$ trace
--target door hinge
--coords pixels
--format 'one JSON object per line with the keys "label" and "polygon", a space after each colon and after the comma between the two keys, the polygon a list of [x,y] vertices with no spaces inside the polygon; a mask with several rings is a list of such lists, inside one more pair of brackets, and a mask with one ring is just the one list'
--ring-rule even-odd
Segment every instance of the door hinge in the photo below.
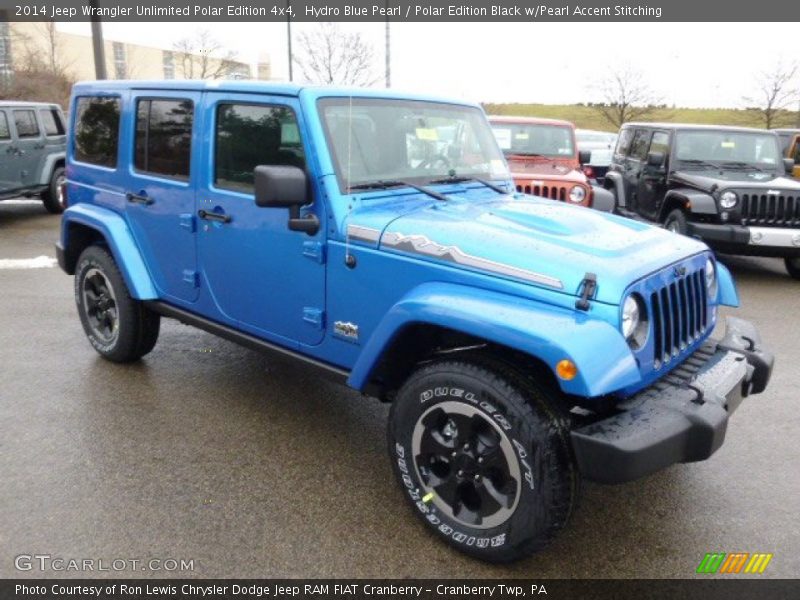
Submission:
{"label": "door hinge", "polygon": [[325,251],[323,244],[317,241],[303,241],[303,255],[321,264],[325,262]]}
{"label": "door hinge", "polygon": [[199,288],[199,280],[198,273],[193,270],[183,270],[183,281],[190,285],[194,288]]}
{"label": "door hinge", "polygon": [[321,309],[313,307],[303,307],[303,320],[319,329],[324,328],[324,311]]}
{"label": "door hinge", "polygon": [[184,213],[179,216],[180,222],[180,226],[185,229],[190,233],[195,232],[195,219],[193,214],[189,213]]}

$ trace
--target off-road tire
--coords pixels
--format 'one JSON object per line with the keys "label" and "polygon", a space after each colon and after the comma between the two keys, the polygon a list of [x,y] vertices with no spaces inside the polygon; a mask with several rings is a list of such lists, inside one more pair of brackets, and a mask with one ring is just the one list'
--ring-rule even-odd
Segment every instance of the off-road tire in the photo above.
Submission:
{"label": "off-road tire", "polygon": [[680,209],[673,209],[667,216],[664,222],[664,228],[679,234],[684,235],[688,235],[688,223],[685,212]]}
{"label": "off-road tire", "polygon": [[788,257],[783,260],[785,260],[785,264],[787,271],[791,277],[797,280],[800,280],[800,257]]}
{"label": "off-road tire", "polygon": [[65,169],[62,167],[57,167],[53,172],[47,189],[42,193],[41,197],[46,210],[52,214],[59,214],[63,212],[65,208],[62,198],[60,187],[65,175]]}
{"label": "off-road tire", "polygon": [[[553,392],[524,376],[502,361],[480,355],[432,362],[420,367],[401,387],[391,407],[388,426],[388,443],[393,470],[413,511],[435,534],[460,551],[485,561],[499,563],[517,560],[544,548],[566,524],[577,502],[580,482],[569,439],[569,419],[559,408]],[[512,512],[504,520],[489,527],[472,527],[455,518],[456,512],[437,507],[431,488],[426,486],[420,473],[414,449],[415,430],[425,415],[431,415],[441,406],[464,406],[502,429],[510,441],[520,474],[519,493]]]}
{"label": "off-road tire", "polygon": [[[99,246],[89,246],[80,256],[77,263],[74,280],[76,302],[81,322],[88,339],[97,352],[110,361],[120,363],[134,362],[150,352],[154,347],[158,338],[160,326],[160,316],[145,307],[143,303],[131,297],[123,278],[113,258],[106,249]],[[90,312],[91,308],[85,292],[87,276],[107,282],[115,309],[115,325],[106,337],[100,332]]]}

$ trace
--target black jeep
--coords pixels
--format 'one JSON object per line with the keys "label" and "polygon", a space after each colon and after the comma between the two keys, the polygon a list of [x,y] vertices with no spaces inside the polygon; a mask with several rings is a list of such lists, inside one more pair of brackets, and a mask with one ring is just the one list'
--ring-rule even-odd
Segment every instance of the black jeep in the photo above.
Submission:
{"label": "black jeep", "polygon": [[714,249],[726,253],[763,256],[782,257],[791,276],[800,280],[800,182],[787,177],[794,163],[781,154],[778,137],[774,132],[746,128],[654,123],[627,123],[622,128],[604,186],[615,194],[617,212],[625,216],[662,224],[671,231],[700,238]]}

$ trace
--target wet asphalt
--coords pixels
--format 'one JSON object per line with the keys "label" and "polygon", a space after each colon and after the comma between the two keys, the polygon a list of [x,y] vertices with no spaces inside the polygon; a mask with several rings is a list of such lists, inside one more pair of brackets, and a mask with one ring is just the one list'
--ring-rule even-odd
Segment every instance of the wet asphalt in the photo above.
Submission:
{"label": "wet asphalt", "polygon": [[[57,268],[0,270],[0,577],[59,576],[326,577],[691,577],[706,552],[770,552],[775,555],[762,577],[797,577],[800,572],[800,407],[798,400],[800,360],[800,283],[790,279],[778,260],[722,257],[737,279],[743,305],[736,314],[755,322],[778,361],[767,393],[746,399],[732,419],[725,444],[708,462],[678,465],[643,480],[614,487],[585,484],[579,506],[570,524],[547,550],[510,566],[492,566],[464,557],[433,538],[413,516],[391,474],[385,440],[386,406],[339,386],[310,377],[301,366],[274,363],[263,356],[175,322],[164,320],[157,349],[138,364],[120,367],[102,360],[86,342],[73,304],[72,281]],[[0,202],[0,260],[52,256],[60,222],[35,202]],[[193,571],[157,571],[126,567],[120,572],[18,571],[14,557],[36,554],[65,559],[121,560],[192,560]]]}

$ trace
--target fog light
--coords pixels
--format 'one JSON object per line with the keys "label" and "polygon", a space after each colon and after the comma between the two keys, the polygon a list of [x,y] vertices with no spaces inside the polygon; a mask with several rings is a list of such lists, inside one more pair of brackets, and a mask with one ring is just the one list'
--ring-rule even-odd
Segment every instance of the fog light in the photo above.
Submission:
{"label": "fog light", "polygon": [[753,242],[757,243],[761,241],[763,237],[763,234],[759,232],[755,232],[752,234],[752,238]]}
{"label": "fog light", "polygon": [[572,361],[565,359],[559,362],[556,366],[556,370],[557,374],[560,378],[568,381],[573,379],[576,377],[578,370],[576,365]]}
{"label": "fog light", "polygon": [[792,241],[793,245],[798,246],[800,246],[800,234],[797,234],[792,237]]}

